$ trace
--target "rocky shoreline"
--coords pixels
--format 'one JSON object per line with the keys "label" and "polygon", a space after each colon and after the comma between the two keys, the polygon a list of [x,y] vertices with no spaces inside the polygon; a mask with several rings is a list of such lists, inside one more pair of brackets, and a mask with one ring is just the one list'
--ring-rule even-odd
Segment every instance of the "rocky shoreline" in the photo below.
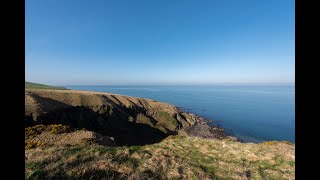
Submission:
{"label": "rocky shoreline", "polygon": [[206,119],[205,118],[195,114],[191,112],[185,112],[191,117],[195,120],[195,123],[189,127],[183,129],[183,131],[187,133],[189,136],[193,136],[198,137],[209,139],[229,139],[235,141],[241,141],[241,140],[237,138],[226,133],[224,129],[220,127],[210,125],[208,124],[214,121]]}

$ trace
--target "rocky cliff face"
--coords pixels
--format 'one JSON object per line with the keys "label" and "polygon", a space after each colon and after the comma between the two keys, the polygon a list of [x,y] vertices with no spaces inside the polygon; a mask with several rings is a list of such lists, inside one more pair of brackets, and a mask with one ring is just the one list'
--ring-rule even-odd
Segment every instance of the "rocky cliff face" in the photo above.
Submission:
{"label": "rocky cliff face", "polygon": [[85,128],[105,135],[114,137],[116,141],[119,145],[138,145],[156,143],[170,135],[176,134],[179,129],[193,125],[196,121],[195,117],[181,111],[176,107],[166,103],[158,102],[153,100],[119,95],[107,93],[100,93],[84,91],[64,90],[26,90],[25,95],[25,126],[31,126],[37,124],[62,124],[77,128]]}

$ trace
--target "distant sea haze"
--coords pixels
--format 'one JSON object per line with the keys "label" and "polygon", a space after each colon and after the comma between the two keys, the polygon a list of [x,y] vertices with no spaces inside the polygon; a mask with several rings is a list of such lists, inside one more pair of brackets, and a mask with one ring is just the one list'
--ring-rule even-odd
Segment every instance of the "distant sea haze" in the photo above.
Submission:
{"label": "distant sea haze", "polygon": [[107,92],[138,97],[147,98],[169,103],[214,121],[214,125],[219,125],[231,134],[247,142],[257,142],[273,140],[286,140],[291,142],[295,142],[295,90],[295,86],[67,86],[67,88],[77,90],[84,90],[102,92]]}

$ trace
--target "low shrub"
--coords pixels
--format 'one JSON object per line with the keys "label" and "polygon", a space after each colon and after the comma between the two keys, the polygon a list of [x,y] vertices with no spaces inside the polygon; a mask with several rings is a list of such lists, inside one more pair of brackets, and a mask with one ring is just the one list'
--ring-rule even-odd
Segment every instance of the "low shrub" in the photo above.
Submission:
{"label": "low shrub", "polygon": [[32,127],[26,127],[25,130],[25,139],[29,139],[34,137],[44,132],[49,132],[55,134],[66,133],[74,131],[68,126],[60,124],[57,124],[47,125],[40,124]]}
{"label": "low shrub", "polygon": [[29,149],[34,148],[41,146],[45,145],[44,144],[43,142],[30,140],[28,139],[29,140],[25,140],[25,149]]}
{"label": "low shrub", "polygon": [[274,145],[280,142],[278,141],[264,141],[266,142],[262,142],[262,144],[269,145]]}
{"label": "low shrub", "polygon": [[54,125],[49,125],[50,131],[51,133],[55,134],[68,133],[72,131],[70,127],[65,125],[59,124],[52,124]]}
{"label": "low shrub", "polygon": [[28,139],[34,137],[39,134],[41,134],[44,130],[45,132],[46,126],[41,124],[40,125],[32,126],[34,127],[29,127],[25,128],[25,139]]}

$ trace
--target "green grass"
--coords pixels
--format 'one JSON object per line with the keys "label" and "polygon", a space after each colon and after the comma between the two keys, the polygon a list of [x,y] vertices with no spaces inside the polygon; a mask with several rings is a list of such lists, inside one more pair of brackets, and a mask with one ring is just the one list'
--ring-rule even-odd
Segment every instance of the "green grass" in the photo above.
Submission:
{"label": "green grass", "polygon": [[168,137],[160,143],[144,146],[136,146],[108,147],[96,145],[77,145],[69,147],[53,146],[48,147],[44,146],[38,147],[42,150],[30,149],[26,150],[26,173],[27,179],[44,178],[67,178],[76,179],[81,177],[101,179],[105,178],[110,179],[247,179],[288,179],[294,179],[294,159],[290,156],[294,151],[294,146],[281,142],[276,142],[271,144],[249,144],[219,140],[208,140],[199,138],[187,137],[182,132],[177,135]]}
{"label": "green grass", "polygon": [[177,120],[170,116],[167,112],[161,111],[159,111],[155,116],[155,118],[158,122],[159,123],[158,126],[161,126],[166,127],[171,130],[175,130],[175,129],[178,125],[179,124]]}
{"label": "green grass", "polygon": [[25,82],[25,89],[48,89],[63,90],[67,90],[67,88],[62,87],[58,87],[41,84],[28,82]]}

